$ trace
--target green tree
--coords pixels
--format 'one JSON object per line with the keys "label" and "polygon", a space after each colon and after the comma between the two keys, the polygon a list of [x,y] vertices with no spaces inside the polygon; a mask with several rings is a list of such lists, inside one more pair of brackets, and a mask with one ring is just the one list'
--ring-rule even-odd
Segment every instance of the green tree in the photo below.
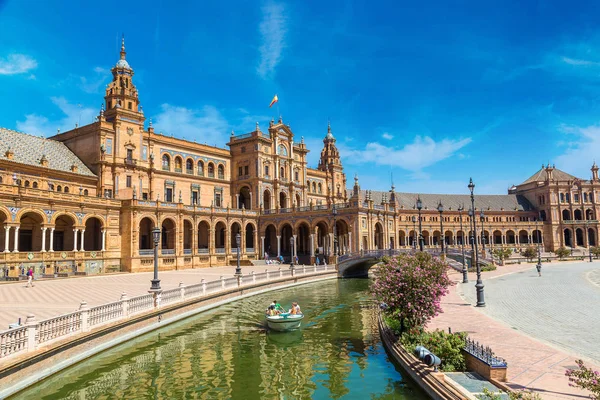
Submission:
{"label": "green tree", "polygon": [[498,260],[500,265],[504,265],[504,260],[508,259],[512,254],[512,250],[507,248],[506,249],[498,248],[493,250],[493,254]]}
{"label": "green tree", "polygon": [[560,258],[558,259],[562,259],[572,253],[571,252],[571,251],[565,247],[564,246],[555,250],[554,253]]}
{"label": "green tree", "polygon": [[600,247],[596,246],[592,247],[591,247],[590,251],[592,252],[593,256],[597,258],[600,257]]}
{"label": "green tree", "polygon": [[526,258],[530,261],[537,256],[537,249],[533,247],[529,247],[522,251],[521,250],[521,255]]}

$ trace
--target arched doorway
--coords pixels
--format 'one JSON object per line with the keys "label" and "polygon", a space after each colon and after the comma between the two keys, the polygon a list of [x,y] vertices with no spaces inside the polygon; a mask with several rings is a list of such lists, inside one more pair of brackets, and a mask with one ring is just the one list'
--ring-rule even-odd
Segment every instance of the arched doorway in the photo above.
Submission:
{"label": "arched doorway", "polygon": [[497,230],[496,229],[493,233],[493,243],[496,245],[501,245],[503,244],[502,239],[502,235],[501,231]]}
{"label": "arched doorway", "polygon": [[335,238],[337,242],[334,248],[334,252],[337,247],[337,255],[341,255],[346,254],[349,250],[349,229],[348,225],[346,221],[342,219],[338,219],[335,226],[336,227]]}
{"label": "arched doorway", "polygon": [[10,232],[9,235],[9,244],[8,248],[5,248],[6,236],[6,228],[8,220],[8,216],[2,211],[0,211],[0,251],[4,252],[8,252],[12,247],[11,248]]}
{"label": "arched doorway", "polygon": [[102,222],[99,218],[91,217],[86,220],[85,226],[84,239],[84,250],[89,251],[98,251],[102,250]]}
{"label": "arched doorway", "polygon": [[522,244],[527,244],[529,243],[529,239],[528,232],[525,230],[520,230],[519,233],[519,243]]}
{"label": "arched doorway", "polygon": [[398,233],[398,243],[399,247],[403,247],[407,246],[406,238],[406,234],[405,231],[401,230]]}
{"label": "arched doorway", "polygon": [[508,244],[516,244],[516,241],[515,232],[511,230],[508,230],[506,234],[507,245]]}
{"label": "arched doorway", "polygon": [[55,251],[73,251],[74,247],[74,234],[73,232],[75,224],[75,220],[71,216],[67,215],[60,215],[55,222],[55,227],[53,241],[53,247]]}
{"label": "arched doorway", "polygon": [[588,228],[588,246],[596,246],[596,239],[595,230],[592,228]]}
{"label": "arched doorway", "polygon": [[153,245],[152,232],[154,225],[153,221],[147,217],[143,217],[139,224],[139,250],[146,250],[153,249]]}
{"label": "arched doorway", "polygon": [[215,249],[216,253],[225,253],[225,239],[226,241],[225,235],[226,227],[224,222],[220,221],[216,223],[215,230]]}
{"label": "arched doorway", "polygon": [[534,244],[541,244],[542,242],[541,231],[539,230],[534,230],[532,234],[532,240]]}
{"label": "arched doorway", "polygon": [[578,209],[574,210],[574,220],[582,220],[582,210]]}
{"label": "arched doorway", "polygon": [[441,235],[440,231],[437,231],[437,230],[433,232],[433,245],[436,246],[440,246],[441,242]]}
{"label": "arched doorway", "polygon": [[310,256],[310,227],[306,222],[302,222],[297,228],[296,252],[299,257],[299,261],[308,264],[310,263],[310,259],[304,259],[300,260],[303,256]]}
{"label": "arched doorway", "polygon": [[573,247],[572,234],[570,230],[571,229],[564,229],[564,242],[565,246],[572,247]]}
{"label": "arched doorway", "polygon": [[583,231],[581,228],[577,228],[575,232],[576,238],[576,245],[579,246],[584,246],[584,236]]}
{"label": "arched doorway", "polygon": [[[18,234],[18,251],[24,252],[41,251],[42,249],[41,245],[42,241],[41,237],[42,233],[41,227],[43,223],[43,218],[38,214],[34,212],[28,212],[21,216]],[[72,232],[70,236],[74,236]]]}
{"label": "arched doorway", "polygon": [[280,209],[284,209],[287,208],[287,197],[286,193],[282,191],[279,195],[279,207]]}
{"label": "arched doorway", "polygon": [[315,254],[321,256],[329,254],[329,249],[330,247],[328,234],[329,228],[326,222],[322,221],[316,225],[315,233],[317,240]]}
{"label": "arched doorway", "polygon": [[161,229],[161,254],[171,255],[175,254],[176,232],[176,227],[175,223],[172,219],[168,218],[162,221]]}
{"label": "arched doorway", "polygon": [[193,227],[192,222],[186,219],[183,223],[183,244],[184,254],[192,254],[193,229]]}
{"label": "arched doorway", "polygon": [[209,253],[210,233],[210,224],[206,221],[200,221],[198,225],[197,244],[198,249],[198,253]]}
{"label": "arched doorway", "polygon": [[270,256],[277,256],[277,238],[276,229],[273,224],[269,224],[265,230],[265,237],[264,244],[265,248],[264,251]]}
{"label": "arched doorway", "polygon": [[238,208],[240,209],[244,208],[247,209],[251,209],[252,206],[251,201],[251,191],[249,187],[245,186],[240,189],[238,201]]}
{"label": "arched doorway", "polygon": [[445,231],[444,236],[444,242],[446,246],[455,245],[455,244],[453,241],[453,233],[450,231]]}
{"label": "arched doorway", "polygon": [[569,210],[563,210],[562,213],[562,219],[565,221],[571,220],[571,215]]}
{"label": "arched doorway", "polygon": [[291,240],[293,231],[291,225],[286,223],[286,224],[282,225],[280,229],[281,243],[281,250],[280,254],[287,256],[291,256]]}
{"label": "arched doorway", "polygon": [[269,210],[272,208],[271,203],[271,195],[269,190],[265,190],[263,193],[263,209],[268,210]]}
{"label": "arched doorway", "polygon": [[245,242],[246,252],[254,252],[255,250],[254,236],[255,228],[253,224],[249,223],[247,223],[245,229]]}
{"label": "arched doorway", "polygon": [[374,239],[374,243],[375,249],[383,249],[384,247],[383,228],[382,226],[378,221],[375,225]]}
{"label": "arched doorway", "polygon": [[239,223],[235,222],[231,224],[230,233],[230,248],[232,253],[236,253],[237,249],[237,236],[239,233],[240,237],[240,250],[243,246],[241,234],[241,227]]}
{"label": "arched doorway", "polygon": [[[431,242],[430,239],[430,235],[429,231],[425,230],[422,231],[423,245],[425,246],[429,246]],[[421,246],[419,245],[421,244],[417,243],[418,246]]]}

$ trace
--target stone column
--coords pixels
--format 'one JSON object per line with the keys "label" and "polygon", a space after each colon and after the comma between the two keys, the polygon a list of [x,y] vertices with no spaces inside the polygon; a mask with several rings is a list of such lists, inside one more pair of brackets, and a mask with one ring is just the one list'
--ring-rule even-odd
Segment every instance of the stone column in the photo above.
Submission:
{"label": "stone column", "polygon": [[4,252],[6,253],[10,251],[9,248],[9,240],[10,230],[10,226],[5,226],[5,248]]}
{"label": "stone column", "polygon": [[13,252],[18,252],[18,233],[20,228],[18,225],[16,228],[15,226],[14,239],[14,248]]}
{"label": "stone column", "polygon": [[310,256],[313,257],[315,256],[314,252],[315,248],[314,243],[314,234],[310,234]]}
{"label": "stone column", "polygon": [[349,231],[348,234],[348,252],[351,253],[352,253],[352,232]]}
{"label": "stone column", "polygon": [[236,207],[234,208],[241,209],[241,207],[239,203],[239,194],[234,195],[236,196]]}
{"label": "stone column", "polygon": [[[253,198],[252,191],[249,192],[250,200],[249,205],[249,209],[254,209],[253,200]],[[255,240],[255,245],[254,245],[256,248],[256,242]]]}
{"label": "stone column", "polygon": [[77,250],[77,245],[78,229],[73,229],[74,235],[74,240],[73,238],[74,244],[74,246],[73,251],[76,252]]}
{"label": "stone column", "polygon": [[280,242],[281,236],[279,235],[275,236],[277,237],[277,257],[281,256],[280,255]]}
{"label": "stone column", "polygon": [[84,248],[84,237],[85,229],[82,229],[81,232],[81,238],[80,251],[85,251]]}
{"label": "stone column", "polygon": [[42,247],[41,252],[46,252],[46,235],[47,227],[44,227],[40,230],[42,230]]}
{"label": "stone column", "polygon": [[260,258],[264,258],[265,250],[264,242],[265,238],[264,236],[261,236],[261,246],[259,250],[261,252],[260,257]]}
{"label": "stone column", "polygon": [[297,249],[298,245],[297,240],[297,235],[293,235],[294,240],[293,257],[296,257],[297,255]]}
{"label": "stone column", "polygon": [[334,237],[333,233],[329,233],[329,240],[328,253],[329,256],[333,256],[334,249]]}
{"label": "stone column", "polygon": [[101,251],[105,252],[106,236],[106,231],[104,228],[102,231],[102,246]]}
{"label": "stone column", "polygon": [[55,227],[52,227],[50,233],[50,247],[49,252],[54,252],[53,245],[53,240]]}
{"label": "stone column", "polygon": [[[262,250],[258,248],[258,234],[256,229],[254,229],[253,234],[253,247],[256,255],[257,254],[260,256],[260,251]],[[259,256],[259,260],[260,258]]]}

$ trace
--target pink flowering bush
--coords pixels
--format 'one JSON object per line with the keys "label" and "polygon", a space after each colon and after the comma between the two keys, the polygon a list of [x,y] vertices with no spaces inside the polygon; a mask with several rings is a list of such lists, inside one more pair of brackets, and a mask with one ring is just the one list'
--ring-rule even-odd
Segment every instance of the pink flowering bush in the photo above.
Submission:
{"label": "pink flowering bush", "polygon": [[585,366],[583,360],[575,360],[578,367],[577,369],[568,369],[565,374],[569,379],[569,385],[571,386],[589,390],[593,394],[589,396],[593,399],[600,400],[600,372],[592,369]]}
{"label": "pink flowering bush", "polygon": [[375,281],[371,287],[371,291],[377,300],[387,305],[386,315],[400,322],[400,331],[416,327],[424,327],[430,319],[442,312],[440,303],[443,296],[448,293],[448,288],[453,284],[447,274],[448,265],[441,260],[423,252],[419,252],[414,255],[403,254],[395,257],[386,258],[383,263],[375,272]]}

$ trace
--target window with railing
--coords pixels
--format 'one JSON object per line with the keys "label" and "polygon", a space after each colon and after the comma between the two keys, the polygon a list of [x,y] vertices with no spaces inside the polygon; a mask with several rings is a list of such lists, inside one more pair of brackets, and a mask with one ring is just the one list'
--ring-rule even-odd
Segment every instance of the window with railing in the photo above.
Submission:
{"label": "window with railing", "polygon": [[192,160],[191,159],[187,159],[189,160],[186,160],[186,173],[189,174],[193,174],[193,166],[194,164]]}
{"label": "window with railing", "polygon": [[224,172],[224,167],[223,165],[219,165],[218,168],[218,179],[225,179]]}
{"label": "window with railing", "polygon": [[211,163],[209,163],[208,166],[208,177],[213,178],[214,178],[214,165]]}
{"label": "window with railing", "polygon": [[198,161],[197,167],[198,169],[197,171],[198,175],[203,176],[204,176],[204,163],[202,161]]}
{"label": "window with railing", "polygon": [[182,172],[182,159],[180,157],[176,157],[175,160],[175,172]]}
{"label": "window with railing", "polygon": [[162,169],[168,171],[170,170],[170,157],[166,154],[162,156]]}

